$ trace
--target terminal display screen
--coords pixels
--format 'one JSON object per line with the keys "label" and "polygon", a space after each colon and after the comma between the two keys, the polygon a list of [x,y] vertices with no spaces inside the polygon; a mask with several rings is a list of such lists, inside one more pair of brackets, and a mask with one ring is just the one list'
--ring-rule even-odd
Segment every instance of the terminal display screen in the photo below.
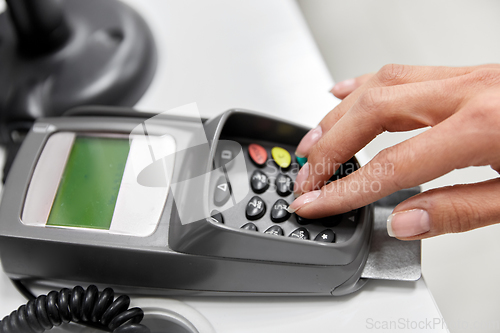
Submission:
{"label": "terminal display screen", "polygon": [[109,230],[112,219],[130,148],[128,139],[122,138],[82,136],[77,136],[72,147],[48,218],[47,225],[99,229]]}

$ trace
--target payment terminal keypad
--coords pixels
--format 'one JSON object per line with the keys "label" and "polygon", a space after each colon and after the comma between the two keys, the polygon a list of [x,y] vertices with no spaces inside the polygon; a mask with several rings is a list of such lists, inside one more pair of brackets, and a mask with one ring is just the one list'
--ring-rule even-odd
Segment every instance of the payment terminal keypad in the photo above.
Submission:
{"label": "payment terminal keypad", "polygon": [[[287,237],[300,240],[322,243],[340,243],[349,240],[355,230],[358,220],[358,211],[354,210],[346,213],[319,219],[306,219],[296,214],[291,214],[286,210],[294,199],[293,191],[295,178],[301,166],[305,163],[304,159],[297,158],[293,153],[295,147],[265,142],[260,142],[245,140],[224,139],[237,141],[242,147],[247,169],[250,192],[245,199],[218,215],[215,221],[223,220],[225,225],[251,232],[256,232],[281,237]],[[237,184],[231,184],[223,177],[217,181],[214,196],[214,204],[221,206],[227,202],[231,187],[237,186]],[[329,182],[342,178],[359,168],[354,159],[342,165]],[[216,159],[235,154],[235,152],[225,152],[221,151],[216,154]],[[214,165],[221,165],[225,161],[215,161]],[[223,216],[228,214],[228,218]]]}

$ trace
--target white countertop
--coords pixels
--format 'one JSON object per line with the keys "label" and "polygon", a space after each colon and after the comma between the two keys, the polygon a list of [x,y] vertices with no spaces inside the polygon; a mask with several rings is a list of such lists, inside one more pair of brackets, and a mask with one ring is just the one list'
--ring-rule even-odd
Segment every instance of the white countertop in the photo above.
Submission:
{"label": "white countertop", "polygon": [[[225,0],[206,1],[126,0],[144,15],[152,28],[159,47],[159,68],[152,86],[136,107],[148,111],[162,111],[196,101],[203,117],[210,117],[234,106],[267,113],[313,127],[337,102],[328,92],[333,83],[295,2],[287,0],[266,1],[262,0],[235,1]],[[437,309],[423,279],[414,283],[408,282],[370,281],[360,292],[344,297],[316,297],[176,298],[197,310],[210,321],[217,332],[339,332],[356,332],[373,331],[376,327],[395,320],[400,326],[383,332],[396,332],[405,325],[422,325],[435,321],[433,332],[446,332]],[[0,272],[0,316],[7,315],[25,301],[15,290],[3,272]]]}

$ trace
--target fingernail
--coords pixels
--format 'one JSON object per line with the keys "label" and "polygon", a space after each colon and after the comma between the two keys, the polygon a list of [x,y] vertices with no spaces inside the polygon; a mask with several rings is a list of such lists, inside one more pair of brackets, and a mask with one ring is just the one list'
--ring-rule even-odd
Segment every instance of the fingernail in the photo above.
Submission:
{"label": "fingernail", "polygon": [[351,91],[355,86],[356,82],[356,80],[354,79],[349,79],[340,82],[336,84],[335,85],[331,90],[331,92],[341,93],[347,90]]}
{"label": "fingernail", "polygon": [[397,212],[390,215],[387,220],[387,229],[389,236],[394,237],[402,238],[403,237],[410,237],[422,234],[430,230],[430,222],[429,215],[426,210],[418,209]]}
{"label": "fingernail", "polygon": [[306,204],[311,202],[317,199],[321,193],[321,190],[315,190],[317,191],[312,191],[304,194],[302,195],[292,202],[292,204],[288,206],[287,211],[291,213],[295,212],[299,209]]}
{"label": "fingernail", "polygon": [[309,174],[309,170],[310,166],[307,162],[300,170],[298,174],[297,175],[294,186],[294,194],[298,194],[302,193],[303,185],[304,181],[308,178]]}
{"label": "fingernail", "polygon": [[301,158],[306,156],[308,153],[311,147],[320,139],[322,135],[322,131],[321,126],[318,125],[317,127],[309,131],[302,139],[297,147],[295,154],[297,156]]}

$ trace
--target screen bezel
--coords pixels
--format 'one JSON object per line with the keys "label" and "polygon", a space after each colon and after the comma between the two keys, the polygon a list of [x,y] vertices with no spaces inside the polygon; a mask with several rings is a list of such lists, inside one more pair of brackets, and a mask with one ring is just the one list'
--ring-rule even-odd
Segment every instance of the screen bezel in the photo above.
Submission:
{"label": "screen bezel", "polygon": [[[153,234],[157,227],[166,202],[173,172],[175,151],[176,146],[175,141],[171,135],[155,136],[128,135],[117,133],[58,132],[49,137],[41,153],[34,169],[26,195],[20,221],[25,225],[52,228],[56,228],[144,237]],[[82,136],[108,138],[117,138],[129,140],[130,147],[109,230],[83,227],[46,225],[72,148],[77,136]],[[168,184],[164,187],[149,187],[140,185],[137,181],[137,174],[151,163],[155,162],[154,156],[170,156],[166,161],[165,171]],[[150,152],[155,152],[152,157]]]}

